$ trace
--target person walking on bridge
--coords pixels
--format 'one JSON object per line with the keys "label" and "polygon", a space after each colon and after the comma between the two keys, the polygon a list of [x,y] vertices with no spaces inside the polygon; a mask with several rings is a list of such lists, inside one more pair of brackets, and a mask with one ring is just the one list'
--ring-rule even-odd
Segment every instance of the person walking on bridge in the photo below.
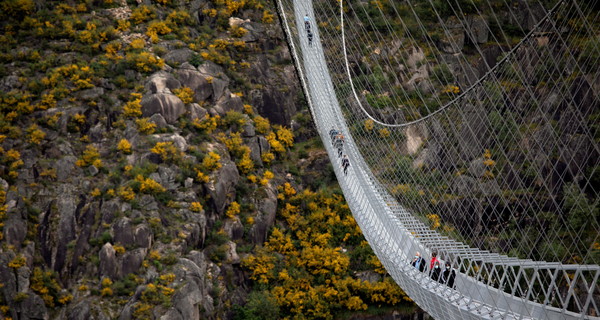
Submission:
{"label": "person walking on bridge", "polygon": [[431,258],[430,263],[429,267],[431,273],[432,272],[434,268],[435,263],[440,261],[437,258],[437,252],[433,251],[435,252],[432,252],[432,260]]}
{"label": "person walking on bridge", "polygon": [[311,46],[312,46],[313,35],[309,29],[307,32],[308,43],[310,47]]}
{"label": "person walking on bridge", "polygon": [[430,273],[432,280],[437,281],[441,283],[442,281],[442,276],[441,278],[442,272],[440,266],[440,262],[436,260],[434,265],[431,270]]}
{"label": "person walking on bridge", "polygon": [[340,132],[337,137],[338,147],[337,145],[338,151],[338,157],[341,157],[343,152],[343,148],[345,140],[344,139],[344,135]]}
{"label": "person walking on bridge", "polygon": [[335,140],[336,135],[337,137],[338,132],[335,128],[332,127],[330,131],[329,130],[330,137],[332,141],[332,144]]}
{"label": "person walking on bridge", "polygon": [[420,252],[416,252],[415,256],[411,263],[411,265],[421,272],[425,271],[426,267],[426,263],[424,259],[421,256]]}
{"label": "person walking on bridge", "polygon": [[307,31],[310,31],[311,26],[310,25],[310,19],[308,15],[308,13],[304,16],[304,20],[305,28]]}
{"label": "person walking on bridge", "polygon": [[343,137],[343,136],[340,132],[336,137],[334,141],[334,147],[337,149],[338,153],[338,157],[341,157],[343,153],[343,142],[344,144]]}
{"label": "person walking on bridge", "polygon": [[452,267],[450,262],[446,262],[445,265],[445,269],[443,273],[442,274],[442,278],[440,282],[446,284],[449,288],[454,288],[455,277],[456,275],[455,271]]}
{"label": "person walking on bridge", "polygon": [[346,154],[344,154],[342,160],[342,165],[344,174],[347,175],[347,170],[350,165],[349,160]]}

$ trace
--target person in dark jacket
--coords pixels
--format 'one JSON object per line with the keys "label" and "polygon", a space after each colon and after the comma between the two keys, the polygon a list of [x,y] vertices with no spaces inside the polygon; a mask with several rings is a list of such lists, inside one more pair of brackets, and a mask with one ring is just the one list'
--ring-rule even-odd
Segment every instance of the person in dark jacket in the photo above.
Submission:
{"label": "person in dark jacket", "polygon": [[349,160],[346,154],[344,154],[342,160],[342,165],[344,174],[347,175],[347,170],[350,165]]}
{"label": "person in dark jacket", "polygon": [[411,263],[411,265],[419,270],[419,271],[424,272],[426,268],[426,262],[421,256],[420,252],[416,252],[415,256]]}
{"label": "person in dark jacket", "polygon": [[430,275],[433,280],[440,282],[442,282],[442,278],[441,276],[442,272],[441,270],[439,261],[435,261],[434,265],[430,272]]}
{"label": "person in dark jacket", "polygon": [[311,31],[310,30],[306,31],[308,32],[307,34],[309,46],[312,46],[313,35]]}
{"label": "person in dark jacket", "polygon": [[450,262],[446,262],[444,271],[442,274],[442,280],[441,282],[445,284],[450,288],[454,288],[454,283],[456,274],[454,269],[452,269]]}
{"label": "person in dark jacket", "polygon": [[334,147],[337,149],[338,153],[338,157],[341,157],[343,153],[343,146],[344,142],[343,140],[343,136],[340,132],[336,137],[336,138],[334,142]]}
{"label": "person in dark jacket", "polygon": [[335,128],[331,127],[333,128],[329,131],[330,137],[332,141],[333,142],[337,136],[338,135],[338,131]]}

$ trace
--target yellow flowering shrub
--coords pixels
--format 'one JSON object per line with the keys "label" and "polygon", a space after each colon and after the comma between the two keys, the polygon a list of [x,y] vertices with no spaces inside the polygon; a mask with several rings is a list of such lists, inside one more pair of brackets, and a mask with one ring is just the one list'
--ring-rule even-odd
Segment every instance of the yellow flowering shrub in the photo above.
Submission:
{"label": "yellow flowering shrub", "polygon": [[269,164],[275,159],[275,155],[273,153],[269,152],[266,152],[261,154],[261,160],[262,160],[264,164],[268,165]]}
{"label": "yellow flowering shrub", "polygon": [[158,35],[163,35],[168,34],[172,32],[172,30],[167,24],[165,21],[154,21],[150,22],[147,28],[146,34],[151,40],[154,43],[158,42]]}
{"label": "yellow flowering shrub", "polygon": [[[323,191],[315,192],[306,189],[301,192],[296,191],[288,182],[278,187],[280,204],[278,214],[285,220],[285,226],[274,228],[263,247],[242,261],[242,266],[250,271],[251,279],[263,285],[270,295],[274,297],[279,308],[281,318],[292,318],[304,316],[308,314],[328,318],[333,314],[339,314],[345,310],[365,310],[370,305],[394,305],[410,300],[393,281],[385,280],[372,283],[355,278],[349,266],[353,263],[371,267],[377,272],[386,272],[370,249],[363,254],[358,252],[369,248],[351,214],[350,210],[340,194],[328,194]],[[344,243],[348,250],[342,249],[338,243]]]}
{"label": "yellow flowering shrub", "polygon": [[255,254],[250,256],[242,261],[242,265],[250,268],[251,270],[250,279],[255,280],[259,283],[265,284],[269,283],[269,279],[273,279],[275,275],[274,274],[273,270],[275,267],[276,258],[265,250],[258,249]]}
{"label": "yellow flowering shrub", "polygon": [[258,115],[253,118],[253,119],[256,131],[260,134],[266,134],[270,129],[270,123],[268,119],[264,118]]}
{"label": "yellow flowering shrub", "polygon": [[18,17],[28,15],[33,12],[35,8],[35,4],[33,0],[18,0],[14,1],[3,1],[0,5],[1,10],[6,17],[14,16]]}
{"label": "yellow flowering shrub", "polygon": [[266,24],[268,24],[273,23],[275,15],[270,12],[271,11],[266,10],[264,12],[263,10],[262,22]]}
{"label": "yellow flowering shrub", "polygon": [[125,201],[130,201],[134,199],[135,197],[135,193],[132,188],[128,186],[123,186],[125,187],[120,187],[117,192],[120,198]]}
{"label": "yellow flowering shrub", "polygon": [[183,10],[172,10],[167,17],[167,23],[173,30],[176,26],[180,26],[192,23],[192,19],[190,15],[187,11]]}
{"label": "yellow flowering shrub", "polygon": [[119,53],[122,47],[122,43],[119,41],[112,41],[105,46],[105,56],[109,59],[115,61],[117,61],[122,59],[125,57],[120,54]]}
{"label": "yellow flowering shrub", "polygon": [[40,267],[35,267],[31,276],[29,288],[36,293],[41,296],[42,299],[47,307],[52,308],[58,303],[63,305],[69,303],[72,299],[72,295],[62,293],[63,290],[56,279],[56,274],[52,271],[43,271]]}
{"label": "yellow flowering shrub", "polygon": [[139,132],[146,134],[150,134],[154,133],[156,128],[156,124],[152,122],[147,118],[139,118],[141,119],[136,119],[135,122]]}
{"label": "yellow flowering shrub", "polygon": [[280,229],[275,227],[272,232],[268,240],[265,244],[266,248],[267,248],[273,252],[277,252],[283,254],[288,254],[294,256],[298,254],[290,236],[282,233]]}
{"label": "yellow flowering shrub", "polygon": [[121,245],[117,244],[113,246],[114,251],[115,249],[116,254],[121,255],[125,253],[126,249]]}
{"label": "yellow flowering shrub", "polygon": [[245,29],[245,28],[237,26],[231,26],[229,30],[230,33],[232,37],[237,38],[241,38],[249,31]]}
{"label": "yellow flowering shrub", "polygon": [[491,159],[492,157],[491,153],[489,149],[485,149],[484,154],[483,153],[484,159],[485,159],[483,163],[488,167],[494,167],[496,163],[495,161]]}
{"label": "yellow flowering shrub", "polygon": [[99,188],[95,188],[90,192],[90,196],[94,197],[98,197],[101,196],[102,193]]}
{"label": "yellow flowering shrub", "polygon": [[68,127],[69,131],[74,132],[80,132],[83,126],[85,125],[86,121],[86,117],[84,114],[76,113],[69,120]]}
{"label": "yellow flowering shrub", "polygon": [[32,124],[27,130],[27,137],[26,139],[28,143],[33,144],[39,144],[42,142],[46,135],[46,133],[40,129],[37,125],[38,124]]}
{"label": "yellow flowering shrub", "polygon": [[123,107],[123,115],[126,117],[133,118],[138,117],[142,115],[141,106],[141,94],[137,93],[132,93],[131,96],[132,99],[126,103]]}
{"label": "yellow flowering shrub", "polygon": [[50,108],[54,108],[56,105],[56,100],[53,94],[51,93],[47,93],[43,95],[42,96],[41,100],[38,105],[38,109],[43,110],[49,109]]}
{"label": "yellow flowering shrub", "polygon": [[441,225],[441,220],[438,214],[428,214],[427,217],[431,223],[431,227],[432,229],[436,229],[440,227]]}
{"label": "yellow flowering shrub", "polygon": [[381,138],[385,138],[389,137],[391,133],[390,133],[389,129],[385,128],[381,128],[380,130],[379,128],[379,134]]}
{"label": "yellow flowering shrub", "polygon": [[129,30],[131,26],[131,24],[129,21],[125,20],[117,20],[117,25],[116,30],[121,32],[125,32]]}
{"label": "yellow flowering shrub", "polygon": [[76,161],[76,165],[82,167],[93,165],[97,167],[102,167],[102,163],[100,159],[99,160],[100,156],[98,149],[92,145],[88,145],[84,151],[82,157]]}
{"label": "yellow flowering shrub", "polygon": [[278,187],[278,191],[287,197],[289,197],[294,195],[297,193],[296,191],[289,182],[285,182],[284,184]]}
{"label": "yellow flowering shrub", "polygon": [[280,142],[285,146],[289,148],[293,146],[294,138],[293,134],[291,130],[282,126],[277,126],[277,137]]}
{"label": "yellow flowering shrub", "polygon": [[251,116],[254,115],[253,107],[252,106],[248,104],[244,104],[244,113]]}
{"label": "yellow flowering shrub", "polygon": [[225,213],[229,218],[233,218],[239,214],[241,206],[236,202],[234,200],[229,206],[226,212]]}
{"label": "yellow flowering shrub", "polygon": [[144,5],[140,6],[139,6],[132,10],[131,17],[130,15],[130,20],[136,25],[153,19],[156,18],[156,13],[154,8],[150,6]]}
{"label": "yellow flowering shrub", "polygon": [[281,142],[277,140],[277,136],[274,132],[270,132],[266,137],[267,140],[274,151],[280,154],[284,154],[286,150],[284,146]]}
{"label": "yellow flowering shrub", "polygon": [[201,171],[197,170],[197,175],[196,177],[197,181],[201,182],[206,183],[210,181],[210,177]]}
{"label": "yellow flowering shrub", "polygon": [[201,212],[203,209],[203,207],[201,203],[199,202],[192,202],[189,207],[190,211],[195,212]]}
{"label": "yellow flowering shrub", "polygon": [[139,175],[134,179],[140,183],[140,191],[144,193],[154,194],[159,193],[165,192],[166,190],[164,187],[154,180],[150,178],[144,178],[143,176]]}
{"label": "yellow flowering shrub", "polygon": [[246,174],[253,170],[254,168],[254,163],[251,158],[250,155],[250,148],[246,146],[244,146],[240,148],[244,151],[240,160],[236,162],[236,164],[241,173]]}
{"label": "yellow flowering shrub", "polygon": [[159,276],[159,282],[163,285],[168,285],[172,283],[175,279],[177,277],[172,273],[168,273]]}
{"label": "yellow flowering shrub", "polygon": [[487,179],[493,179],[495,176],[493,172],[496,163],[492,158],[491,152],[489,149],[485,149],[483,156],[484,156],[484,160],[483,162],[486,167],[483,177]]}
{"label": "yellow flowering shrub", "polygon": [[206,170],[210,171],[214,171],[220,169],[222,166],[220,162],[220,156],[216,153],[211,151],[203,158],[202,165]]}
{"label": "yellow flowering shrub", "polygon": [[151,250],[148,255],[148,258],[151,260],[160,260],[161,258],[161,257],[160,253],[156,250]]}
{"label": "yellow flowering shrub", "polygon": [[16,257],[11,260],[8,264],[8,266],[9,268],[18,269],[26,265],[26,260],[24,256],[22,255],[17,255]]}
{"label": "yellow flowering shrub", "polygon": [[266,170],[263,175],[263,178],[261,180],[261,185],[265,185],[268,184],[269,181],[274,178],[274,174],[271,171],[267,170]]}
{"label": "yellow flowering shrub", "polygon": [[182,100],[183,103],[186,104],[193,103],[194,101],[194,92],[191,88],[187,87],[183,86],[185,87],[178,88],[173,90],[173,93]]}
{"label": "yellow flowering shrub", "polygon": [[113,295],[113,290],[109,287],[105,287],[101,289],[100,295],[103,297],[109,297]]}
{"label": "yellow flowering shrub", "polygon": [[373,131],[374,127],[374,121],[370,119],[368,119],[364,121],[364,126],[366,131],[370,132]]}
{"label": "yellow flowering shrub", "polygon": [[443,89],[442,93],[449,94],[458,94],[460,93],[460,89],[458,86],[454,85],[448,85]]}
{"label": "yellow flowering shrub", "polygon": [[120,140],[117,146],[117,150],[118,150],[126,154],[130,154],[132,150],[131,149],[131,143],[126,139],[124,138]]}
{"label": "yellow flowering shrub", "polygon": [[217,115],[213,117],[209,116],[211,115],[206,114],[202,120],[195,118],[193,119],[192,124],[194,127],[202,131],[207,134],[211,134],[214,130],[216,130],[218,123],[221,117]]}
{"label": "yellow flowering shrub", "polygon": [[243,140],[241,136],[241,133],[237,132],[232,132],[234,133],[230,133],[228,138],[224,133],[220,133],[216,138],[225,145],[230,153],[237,157],[242,156],[246,150],[243,144]]}
{"label": "yellow flowering shrub", "polygon": [[167,142],[157,142],[155,146],[149,150],[153,153],[157,154],[161,157],[162,161],[169,162],[176,162],[181,159],[183,155],[181,151],[180,152],[171,140]]}
{"label": "yellow flowering shrub", "polygon": [[145,40],[142,38],[138,38],[134,39],[130,42],[129,47],[134,50],[139,50],[144,48],[146,44]]}
{"label": "yellow flowering shrub", "polygon": [[139,53],[131,52],[127,53],[126,60],[130,66],[141,72],[152,72],[161,69],[164,65],[164,60],[154,54],[149,52],[144,51]]}

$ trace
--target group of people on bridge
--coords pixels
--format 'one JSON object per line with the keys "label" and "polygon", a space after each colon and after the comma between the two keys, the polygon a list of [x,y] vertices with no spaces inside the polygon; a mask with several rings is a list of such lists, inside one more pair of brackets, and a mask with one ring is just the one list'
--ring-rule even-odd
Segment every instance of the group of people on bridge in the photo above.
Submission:
{"label": "group of people on bridge", "polygon": [[432,252],[432,258],[429,262],[429,266],[428,264],[421,256],[420,252],[416,252],[415,256],[412,261],[411,265],[421,272],[427,272],[431,278],[433,280],[446,285],[451,288],[454,288],[454,283],[456,275],[455,271],[452,267],[450,262],[445,262],[445,269],[442,271],[439,260],[436,252]]}
{"label": "group of people on bridge", "polygon": [[347,174],[347,170],[350,165],[349,160],[346,154],[343,154],[344,139],[344,135],[339,131],[334,128],[332,128],[329,132],[334,148],[336,148],[338,152],[338,158],[342,156],[341,166],[342,164],[343,171],[346,176]]}
{"label": "group of people on bridge", "polygon": [[307,33],[307,37],[309,45],[310,46],[312,46],[312,42],[313,36],[311,29],[310,19],[307,13],[304,18],[305,29]]}

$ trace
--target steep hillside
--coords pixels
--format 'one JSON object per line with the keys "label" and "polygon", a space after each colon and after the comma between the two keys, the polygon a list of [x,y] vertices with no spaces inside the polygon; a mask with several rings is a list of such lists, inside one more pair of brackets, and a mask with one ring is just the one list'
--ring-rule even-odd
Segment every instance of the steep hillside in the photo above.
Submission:
{"label": "steep hillside", "polygon": [[387,276],[363,238],[337,188],[327,158],[314,131],[272,3],[265,1],[106,0],[86,1],[7,0],[0,2],[0,180],[1,187],[0,280],[0,319],[254,319],[284,317],[329,318],[356,314],[391,313],[395,308],[414,310],[412,303]]}

